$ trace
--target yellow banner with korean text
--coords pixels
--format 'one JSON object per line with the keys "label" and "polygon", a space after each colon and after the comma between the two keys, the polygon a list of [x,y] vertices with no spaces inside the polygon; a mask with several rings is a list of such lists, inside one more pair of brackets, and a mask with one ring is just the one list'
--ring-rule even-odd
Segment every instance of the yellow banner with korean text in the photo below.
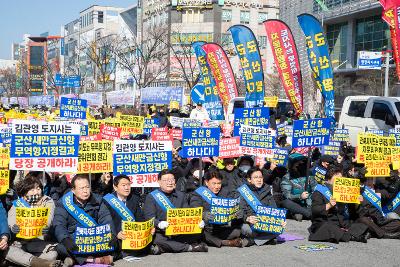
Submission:
{"label": "yellow banner with korean text", "polygon": [[202,230],[199,225],[202,219],[203,207],[199,207],[197,208],[183,208],[167,209],[167,218],[168,226],[166,229],[166,235],[194,234],[201,233]]}
{"label": "yellow banner with korean text", "polygon": [[78,162],[78,173],[95,173],[112,172],[113,170],[112,145],[112,141],[104,140],[100,141],[81,141],[79,145]]}
{"label": "yellow banner with korean text", "polygon": [[338,177],[334,179],[333,190],[333,198],[335,198],[337,202],[346,203],[355,203],[359,204],[360,188],[360,180],[358,179],[346,178],[342,177]]}
{"label": "yellow banner with korean text", "polygon": [[17,238],[28,239],[32,239],[38,237],[42,235],[42,229],[47,225],[48,221],[49,212],[49,208],[42,207],[40,208],[28,208],[16,207],[16,224],[20,227],[20,231],[17,235]]}
{"label": "yellow banner with korean text", "polygon": [[139,250],[144,248],[149,245],[152,241],[153,236],[152,235],[152,229],[154,229],[154,219],[151,219],[145,222],[134,222],[122,221],[122,230],[127,238],[122,241],[122,250]]}

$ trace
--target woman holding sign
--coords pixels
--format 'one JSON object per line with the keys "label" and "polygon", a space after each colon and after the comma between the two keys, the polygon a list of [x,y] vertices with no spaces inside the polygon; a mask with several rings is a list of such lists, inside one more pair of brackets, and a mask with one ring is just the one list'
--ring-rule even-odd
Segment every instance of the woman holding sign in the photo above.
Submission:
{"label": "woman holding sign", "polygon": [[20,198],[15,201],[8,214],[8,223],[12,232],[16,237],[15,241],[11,244],[6,256],[6,260],[19,265],[37,267],[49,267],[60,266],[61,262],[56,260],[58,255],[56,250],[56,246],[53,242],[45,241],[50,239],[49,235],[49,228],[53,219],[55,206],[53,201],[50,197],[43,195],[43,186],[40,180],[30,173],[26,178],[20,181],[16,186],[17,193]]}
{"label": "woman holding sign", "polygon": [[[237,189],[241,196],[240,203],[240,209],[238,217],[243,219],[244,223],[242,226],[242,234],[247,238],[242,242],[244,246],[250,246],[255,244],[259,246],[266,244],[271,244],[273,245],[278,244],[276,238],[278,234],[265,231],[261,231],[255,230],[255,226],[259,223],[260,218],[258,215],[258,206],[276,208],[276,204],[273,197],[271,186],[264,183],[264,179],[261,170],[256,167],[250,168],[246,174],[247,178],[247,182]],[[286,225],[286,220],[279,226],[283,229]]]}
{"label": "woman holding sign", "polygon": [[[222,175],[217,171],[209,172],[205,177],[205,186],[200,187],[195,190],[190,200],[191,207],[203,207],[203,219],[206,223],[204,234],[206,243],[212,246],[219,247],[223,246],[238,247],[242,247],[242,241],[240,238],[240,225],[237,220],[231,218],[235,217],[238,210],[238,198],[228,198],[233,197],[227,188],[222,188]],[[215,210],[226,211],[224,214],[219,213]]]}
{"label": "woman holding sign", "polygon": [[325,185],[317,185],[313,194],[312,195],[312,224],[309,230],[310,232],[309,241],[325,241],[335,243],[353,241],[367,243],[368,235],[368,228],[365,224],[359,223],[351,223],[350,219],[355,215],[355,204],[337,203],[335,198],[333,198],[333,187],[334,179],[342,177],[341,168],[333,167],[327,171]]}

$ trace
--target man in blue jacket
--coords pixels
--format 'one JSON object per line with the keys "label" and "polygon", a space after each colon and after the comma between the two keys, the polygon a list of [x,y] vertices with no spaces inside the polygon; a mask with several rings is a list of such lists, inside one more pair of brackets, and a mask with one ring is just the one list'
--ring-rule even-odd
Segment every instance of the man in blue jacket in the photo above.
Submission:
{"label": "man in blue jacket", "polygon": [[0,203],[0,250],[0,265],[1,265],[4,259],[4,253],[8,248],[8,242],[10,238],[10,232],[8,227],[7,218],[7,213],[1,202]]}
{"label": "man in blue jacket", "polygon": [[[56,239],[60,243],[57,248],[60,257],[65,258],[70,258],[71,266],[75,260],[80,265],[86,262],[90,262],[98,264],[112,264],[113,260],[112,256],[106,253],[94,253],[87,256],[74,253],[79,250],[74,241],[73,237],[76,227],[91,227],[99,225],[110,225],[114,235],[113,220],[108,209],[104,209],[100,210],[100,205],[102,201],[101,197],[91,193],[90,181],[87,175],[78,174],[71,181],[72,190],[63,196],[57,203],[53,224]],[[116,237],[114,236],[109,245],[115,246],[117,242]]]}

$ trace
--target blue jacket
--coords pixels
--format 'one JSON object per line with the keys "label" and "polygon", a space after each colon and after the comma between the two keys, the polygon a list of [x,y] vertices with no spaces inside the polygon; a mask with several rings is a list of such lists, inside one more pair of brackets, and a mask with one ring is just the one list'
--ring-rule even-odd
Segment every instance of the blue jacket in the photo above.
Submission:
{"label": "blue jacket", "polygon": [[[281,188],[283,193],[284,198],[287,199],[297,202],[302,202],[301,196],[302,192],[306,191],[309,193],[309,197],[306,201],[308,206],[311,205],[311,194],[313,193],[315,186],[316,188],[317,183],[313,176],[310,176],[307,182],[307,177],[305,177],[291,178],[289,173],[282,178],[281,184]],[[308,183],[307,185],[305,184]]]}
{"label": "blue jacket", "polygon": [[[56,238],[58,242],[62,242],[62,240],[68,237],[72,238],[77,226],[77,222],[68,212],[64,207],[61,198],[57,203],[54,217],[53,221],[53,225]],[[114,235],[113,221],[108,209],[104,209],[100,210],[100,206],[102,201],[101,197],[93,193],[86,204],[82,205],[76,202],[74,197],[74,204],[82,209],[98,223],[98,225],[110,224],[112,230]]]}
{"label": "blue jacket", "polygon": [[7,221],[7,213],[2,203],[0,202],[0,237],[6,235],[10,240],[10,233]]}

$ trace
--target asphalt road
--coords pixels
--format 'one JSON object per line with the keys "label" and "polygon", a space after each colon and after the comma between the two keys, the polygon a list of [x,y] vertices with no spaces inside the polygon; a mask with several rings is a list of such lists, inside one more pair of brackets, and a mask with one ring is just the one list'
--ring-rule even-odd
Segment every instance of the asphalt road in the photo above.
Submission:
{"label": "asphalt road", "polygon": [[349,266],[353,267],[358,266],[400,266],[400,240],[387,240],[369,239],[367,244],[354,242],[335,244],[324,243],[336,247],[336,249],[327,251],[311,252],[302,251],[294,246],[306,244],[316,244],[319,242],[309,242],[307,229],[310,224],[310,221],[297,222],[292,220],[288,220],[287,233],[303,236],[304,240],[293,241],[280,244],[273,246],[254,246],[247,248],[209,248],[209,253],[188,253],[172,254],[168,253],[156,256],[151,255],[141,258],[139,262],[129,263],[123,260],[116,262],[115,266],[121,267],[130,266],[158,266],[162,267],[167,266],[188,266],[192,267],[199,266],[227,266],[231,267],[236,266],[337,266]]}

